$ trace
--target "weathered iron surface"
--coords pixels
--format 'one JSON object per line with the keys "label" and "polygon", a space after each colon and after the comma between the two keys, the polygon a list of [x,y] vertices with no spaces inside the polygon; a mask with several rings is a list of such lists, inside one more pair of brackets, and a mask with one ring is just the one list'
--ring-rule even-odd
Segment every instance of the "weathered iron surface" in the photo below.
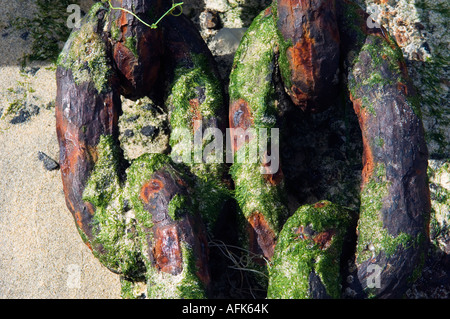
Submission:
{"label": "weathered iron surface", "polygon": [[335,1],[329,0],[315,0],[311,1],[291,0],[278,0],[277,5],[277,27],[285,44],[281,45],[280,55],[289,62],[288,70],[282,70],[286,90],[295,104],[300,106],[304,110],[313,111],[319,111],[329,106],[338,95],[339,83],[340,39],[337,24]]}
{"label": "weathered iron surface", "polygon": [[[265,88],[259,90],[263,78],[274,88],[276,78],[267,66],[278,65],[282,83],[292,102],[308,114],[324,110],[333,105],[339,105],[339,94],[349,96],[358,119],[362,135],[363,159],[361,177],[361,201],[354,243],[346,242],[354,247],[354,266],[349,268],[349,284],[343,282],[342,296],[361,298],[373,297],[380,298],[401,297],[421,272],[429,239],[428,226],[431,207],[426,173],[428,156],[416,93],[408,75],[401,51],[385,29],[370,27],[367,23],[369,15],[351,1],[288,1],[280,0],[256,18],[238,50],[230,81],[230,127],[259,128],[274,113],[279,119],[285,114],[279,106],[284,97],[271,95],[273,90]],[[246,179],[234,174],[237,191],[246,190],[245,201],[238,201],[253,230],[249,235],[251,247],[258,247],[260,254],[271,259],[271,246],[283,245],[278,229],[264,226],[258,217],[269,201],[276,207],[286,206],[281,196],[262,197],[245,183],[253,183],[262,189],[268,189],[267,184],[259,183],[256,175]],[[332,229],[309,236],[300,228],[298,236],[311,239],[319,249],[326,249],[334,234]],[[325,297],[322,286],[317,284],[317,274],[311,272],[308,295],[316,298]],[[251,45],[260,46],[261,61],[254,61],[250,56],[255,50]],[[243,75],[249,80],[242,89],[235,88]],[[276,7],[275,29],[267,18]],[[261,230],[267,228],[274,230],[270,241]],[[276,220],[276,213],[272,210],[271,214],[263,215],[265,220]],[[277,193],[284,192],[283,187],[277,187]],[[276,47],[262,44],[276,42]],[[264,56],[266,68],[260,65]],[[261,72],[254,76],[252,68]],[[242,169],[242,174],[250,174]],[[278,101],[272,109],[274,100]]]}
{"label": "weathered iron surface", "polygon": [[[141,187],[140,198],[144,204],[144,208],[151,214],[154,226],[148,231],[153,235],[153,239],[148,242],[148,254],[151,258],[152,264],[157,270],[174,275],[179,275],[183,270],[183,258],[192,258],[198,271],[196,273],[207,289],[210,279],[208,264],[208,249],[206,231],[202,222],[197,215],[192,214],[192,210],[186,202],[185,207],[180,207],[175,216],[170,216],[168,210],[169,204],[175,195],[189,196],[187,186],[182,177],[170,165],[155,172],[147,182]],[[183,256],[182,249],[182,245],[188,246],[192,251],[192,256]],[[191,210],[191,214],[187,213]]]}
{"label": "weathered iron surface", "polygon": [[[368,15],[350,1],[315,0],[301,1],[278,0],[257,17],[239,47],[230,78],[230,105],[228,119],[232,134],[237,130],[277,128],[284,111],[278,87],[283,87],[292,103],[304,111],[305,116],[326,110],[345,94],[352,103],[362,133],[363,161],[359,219],[353,241],[342,241],[347,226],[332,223],[311,228],[310,221],[283,228],[292,208],[287,206],[284,170],[268,171],[268,163],[233,163],[230,172],[235,184],[235,195],[243,221],[244,245],[253,255],[257,268],[275,260],[281,271],[286,271],[283,258],[301,259],[299,255],[284,256],[283,245],[312,247],[316,255],[302,259],[307,265],[315,264],[317,255],[333,259],[333,280],[327,278],[320,263],[310,267],[306,276],[306,291],[300,282],[294,294],[317,298],[347,296],[359,298],[374,297],[382,298],[401,297],[421,271],[429,239],[428,228],[430,205],[427,181],[427,153],[417,97],[394,39],[385,30],[367,26]],[[223,92],[212,56],[196,30],[186,17],[167,16],[156,29],[148,28],[131,15],[97,3],[68,41],[58,62],[56,112],[61,171],[66,201],[83,238],[97,256],[109,255],[111,238],[98,238],[102,227],[107,228],[109,213],[124,221],[135,220],[136,229],[128,229],[118,240],[116,251],[132,256],[143,255],[151,297],[205,297],[210,286],[209,253],[206,234],[215,228],[223,210],[227,192],[224,177],[227,173],[223,166],[192,163],[179,168],[167,158],[144,157],[127,164],[120,153],[114,154],[112,171],[98,166],[98,158],[109,148],[99,143],[105,136],[118,143],[118,119],[121,114],[121,96],[136,99],[148,96],[167,107],[171,130],[181,128],[194,135],[208,128],[225,128],[227,117],[222,106]],[[150,24],[171,6],[168,1],[112,1],[113,5],[130,10]],[[235,160],[240,155],[247,155],[256,139],[246,138],[241,144],[231,143]],[[97,207],[83,195],[90,186],[104,188],[96,201]],[[336,264],[341,263],[340,248],[346,257],[351,252],[355,267],[340,269]],[[95,184],[91,179],[100,168],[105,175],[104,185]],[[129,259],[120,257],[110,264],[129,269]],[[329,203],[320,202],[304,215],[311,218],[314,210],[325,210]],[[270,290],[275,298],[281,290],[275,283]],[[122,207],[129,196],[134,209]],[[350,274],[344,283],[337,274],[346,272]],[[259,159],[267,159],[274,154],[266,152]],[[279,283],[288,282],[281,273]],[[339,246],[332,245],[340,237]]]}
{"label": "weathered iron surface", "polygon": [[[342,38],[346,37],[346,50],[359,50],[359,59],[346,73],[354,77],[349,84],[351,99],[360,123],[364,145],[362,183],[361,214],[358,229],[359,238],[356,261],[358,279],[365,296],[369,295],[384,298],[401,297],[420,272],[424,262],[429,237],[428,228],[431,208],[427,178],[427,167],[428,153],[416,98],[416,92],[408,76],[403,58],[393,38],[383,29],[369,29],[367,23],[368,16],[361,9],[353,11],[357,13],[352,23],[367,35],[363,43],[357,41],[358,37],[350,39],[344,33],[348,28],[341,28]],[[371,242],[374,251],[369,256],[362,252],[368,242],[363,239],[368,236],[380,236],[379,232],[386,232],[384,236],[395,242],[394,247],[384,247]],[[381,268],[378,286],[374,287],[369,277],[374,274],[370,265],[375,265]],[[379,222],[383,229],[372,230],[360,224]],[[382,192],[375,195],[374,187],[385,188]],[[375,76],[379,77],[379,81],[367,81]],[[378,206],[370,207],[374,201],[379,201]],[[370,48],[378,48],[378,53]]]}
{"label": "weathered iron surface", "polygon": [[[88,239],[92,239],[91,221],[95,211],[93,205],[82,200],[82,194],[97,157],[96,148],[101,135],[109,135],[118,136],[118,119],[121,111],[120,106],[120,96],[117,88],[118,80],[113,74],[108,74],[106,80],[106,90],[99,93],[92,79],[81,83],[76,83],[71,69],[58,66],[56,73],[57,83],[56,112],[56,127],[60,150],[60,162],[63,185],[67,206],[72,213],[78,226],[82,232],[86,234]],[[103,22],[99,19],[97,23],[93,23],[91,32],[102,38]],[[104,49],[107,50],[107,44],[103,43]],[[66,52],[71,48],[67,46]]]}
{"label": "weathered iron surface", "polygon": [[[131,98],[136,98],[144,96],[151,90],[154,84],[157,79],[161,64],[160,60],[163,53],[164,48],[162,44],[163,40],[161,28],[156,29],[152,29],[143,24],[135,17],[123,11],[117,10],[109,10],[109,17],[108,30],[111,34],[112,54],[114,62],[117,68],[117,73],[121,80],[122,95]],[[152,12],[156,15],[163,11],[163,1],[159,0],[152,0],[150,1],[112,1],[113,6],[117,7],[121,7],[134,13],[149,24],[153,22],[149,18],[148,12]]]}
{"label": "weathered iron surface", "polygon": [[[83,239],[98,257],[116,271],[128,269],[126,275],[134,280],[140,280],[139,264],[145,264],[148,275],[148,295],[152,297],[197,298],[207,295],[210,280],[208,260],[208,246],[203,212],[194,198],[197,189],[192,190],[183,177],[173,166],[168,165],[156,171],[141,187],[138,194],[142,204],[132,200],[131,221],[137,224],[126,230],[130,222],[130,216],[125,217],[129,204],[117,207],[117,201],[128,203],[131,185],[154,169],[151,159],[142,163],[148,168],[143,173],[125,161],[120,151],[112,155],[113,167],[98,167],[98,152],[109,151],[108,145],[111,141],[103,137],[112,137],[113,144],[119,145],[118,119],[121,114],[121,96],[132,99],[149,96],[162,105],[169,94],[178,97],[175,104],[167,106],[180,110],[180,103],[190,103],[191,109],[181,109],[185,117],[193,116],[193,120],[201,120],[203,128],[225,126],[225,119],[222,101],[222,87],[203,81],[212,88],[200,87],[187,88],[199,93],[191,99],[165,87],[168,83],[176,81],[180,75],[175,70],[193,70],[200,74],[218,74],[210,52],[191,22],[185,17],[168,16],[156,29],[150,28],[142,23],[134,16],[124,11],[109,8],[108,3],[96,3],[66,44],[58,62],[56,110],[57,134],[60,147],[60,161],[63,184],[67,206],[72,213]],[[130,10],[141,19],[151,24],[163,15],[172,5],[167,1],[111,1],[112,6]],[[84,197],[90,181],[95,189],[102,188],[97,193],[110,192],[97,198],[97,207]],[[174,196],[184,196],[190,199],[185,207],[171,207]],[[108,238],[96,238],[105,234],[110,226],[108,214],[116,214],[115,228]],[[221,185],[222,171],[216,170],[220,175],[211,175],[206,179]],[[90,180],[95,173],[105,175],[102,185]],[[130,258],[140,258],[136,251],[142,246],[143,260],[132,260],[130,265]],[[214,101],[214,108],[204,104],[212,94]],[[217,208],[225,198],[218,196],[216,201],[210,200]],[[133,181],[127,180],[128,166],[133,173]],[[105,249],[101,242],[107,242],[111,250]],[[100,149],[101,138],[107,143]],[[107,256],[121,252],[124,256]],[[171,160],[154,159],[155,163]],[[140,211],[141,204],[149,215]],[[171,123],[173,130],[180,123]],[[184,278],[180,284],[175,282]],[[171,275],[166,277],[158,273]],[[101,215],[96,214],[100,208]],[[114,188],[108,188],[114,183]]]}

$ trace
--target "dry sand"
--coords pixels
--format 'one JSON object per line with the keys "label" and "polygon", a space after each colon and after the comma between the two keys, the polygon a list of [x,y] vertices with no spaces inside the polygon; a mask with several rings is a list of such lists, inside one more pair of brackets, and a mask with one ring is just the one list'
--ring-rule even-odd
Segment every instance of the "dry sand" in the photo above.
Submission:
{"label": "dry sand", "polygon": [[32,87],[34,91],[25,100],[40,106],[40,112],[25,123],[12,125],[7,118],[0,121],[0,298],[120,298],[120,285],[119,276],[112,273],[101,265],[81,239],[76,229],[72,216],[66,207],[59,170],[47,171],[38,159],[38,151],[44,152],[54,159],[58,158],[58,148],[56,136],[54,110],[48,110],[42,107],[55,98],[56,92],[55,73],[50,64],[33,64],[32,67],[40,67],[35,75],[21,73],[17,60],[30,48],[30,39],[25,40],[20,37],[20,33],[9,28],[6,33],[7,22],[4,17],[11,13],[28,14],[24,10],[28,1],[0,1],[0,34],[9,34],[1,37],[3,43],[0,47],[0,109],[5,109],[13,99],[23,97],[23,93],[11,94],[11,90],[17,90],[20,86],[19,82],[26,83],[26,87]]}
{"label": "dry sand", "polygon": [[13,125],[0,124],[0,212],[0,298],[120,298],[120,284],[118,276],[113,274],[101,265],[82,241],[75,227],[72,217],[66,207],[62,190],[60,170],[47,171],[38,159],[38,151],[42,151],[52,157],[57,158],[58,149],[56,140],[54,112],[42,109],[40,115],[23,124]]}

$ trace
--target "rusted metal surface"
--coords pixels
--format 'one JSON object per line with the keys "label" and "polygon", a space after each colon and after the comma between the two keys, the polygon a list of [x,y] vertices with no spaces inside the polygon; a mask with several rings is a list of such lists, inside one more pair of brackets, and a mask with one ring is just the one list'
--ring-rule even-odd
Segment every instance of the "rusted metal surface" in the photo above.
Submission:
{"label": "rusted metal surface", "polygon": [[[248,218],[249,225],[248,229],[249,235],[249,243],[250,251],[255,254],[264,256],[266,259],[270,260],[274,254],[274,250],[276,242],[276,237],[274,232],[272,228],[261,213],[256,212]],[[260,263],[264,264],[264,260],[259,260]]]}
{"label": "rusted metal surface", "polygon": [[[376,64],[372,55],[361,49],[361,44],[356,37],[351,39],[351,30],[341,29],[341,36],[344,40],[346,52],[353,51],[361,51],[359,58],[360,62],[354,66],[356,83],[361,83],[376,71],[384,81],[379,84],[358,86],[351,96],[355,112],[358,117],[362,133],[364,150],[361,192],[369,192],[374,182],[380,185],[387,185],[386,193],[381,199],[381,210],[376,213],[382,221],[383,227],[393,239],[401,235],[411,238],[410,244],[401,244],[391,255],[382,250],[367,260],[357,263],[357,276],[360,287],[355,288],[362,298],[368,291],[368,278],[373,272],[369,266],[376,265],[381,266],[380,280],[381,286],[371,292],[376,296],[382,298],[401,297],[410,283],[413,274],[423,261],[428,241],[428,225],[431,208],[427,178],[427,167],[428,153],[424,137],[424,132],[420,118],[414,109],[412,100],[416,94],[401,58],[382,55],[379,66],[374,70],[372,66]],[[367,36],[365,42],[366,46],[380,47],[383,45],[395,49],[395,45],[383,29],[372,30],[363,23],[369,16],[360,9],[353,23],[361,28]],[[379,167],[385,168],[380,173]]]}
{"label": "rusted metal surface", "polygon": [[[176,67],[193,68],[193,56],[205,56],[205,65],[212,73],[218,74],[211,54],[192,23],[185,17],[168,16],[154,29],[144,25],[134,16],[121,10],[109,10],[107,3],[81,23],[85,26],[92,26],[92,30],[84,31],[89,35],[94,34],[100,41],[97,48],[106,60],[105,72],[100,79],[96,79],[88,51],[84,61],[77,61],[86,65],[86,71],[81,81],[72,72],[85,72],[68,63],[58,65],[57,72],[56,124],[60,151],[60,163],[66,203],[87,245],[99,256],[108,253],[95,238],[98,229],[94,222],[96,206],[83,200],[83,194],[98,158],[97,149],[101,136],[112,136],[118,146],[118,120],[121,113],[121,96],[134,99],[150,96],[162,104],[168,92],[164,85],[174,80]],[[187,247],[194,259],[194,265],[195,273],[207,291],[210,280],[208,261],[209,254],[205,226],[197,212],[183,213],[174,220],[168,214],[168,204],[175,195],[187,195],[187,183],[173,168],[165,167],[143,185],[138,194],[145,208],[151,215],[154,226],[150,229],[141,227],[147,234],[147,255],[151,258],[153,267],[159,271],[174,275],[182,273],[187,256],[183,255],[183,246]],[[112,1],[113,6],[130,10],[149,24],[155,22],[171,6],[171,2],[162,0],[148,1],[131,0],[127,1]],[[204,127],[225,127],[224,115],[216,115],[204,120]],[[204,99],[200,87],[198,97],[191,100],[192,112],[198,115],[198,120],[202,120],[200,106]],[[63,52],[64,56],[68,57],[74,44],[70,39]],[[118,165],[120,179],[125,179],[125,166]],[[121,163],[124,159],[118,154],[117,162]]]}
{"label": "rusted metal surface", "polygon": [[253,117],[250,110],[247,102],[243,99],[239,99],[231,104],[229,112],[229,121],[230,133],[232,140],[231,148],[233,152],[237,152],[241,148],[243,144],[251,142],[250,141],[251,136],[246,136],[244,141],[240,136],[239,132],[246,133],[244,132],[253,127],[254,122]]}
{"label": "rusted metal surface", "polygon": [[[364,298],[369,295],[382,298],[401,297],[421,263],[428,243],[428,228],[430,205],[427,177],[427,150],[421,121],[413,106],[415,91],[409,79],[404,61],[398,57],[385,54],[376,58],[362,47],[373,47],[376,54],[379,47],[390,47],[396,50],[396,45],[383,28],[369,28],[366,23],[368,15],[348,1],[316,0],[280,0],[276,3],[277,13],[275,19],[278,32],[274,37],[282,51],[271,54],[288,65],[274,62],[270,72],[259,78],[274,81],[273,69],[279,66],[283,84],[292,102],[307,113],[323,111],[334,103],[342,86],[349,85],[349,95],[362,132],[363,158],[361,194],[369,193],[374,186],[386,192],[371,200],[363,198],[362,208],[375,201],[377,205],[373,213],[390,239],[406,238],[403,243],[396,243],[393,251],[375,247],[372,255],[364,260],[356,260],[355,280],[349,286],[357,297]],[[101,245],[96,244],[93,220],[96,210],[94,205],[83,200],[83,194],[98,158],[97,147],[101,136],[111,136],[118,141],[118,119],[121,113],[121,95],[134,99],[147,96],[162,102],[168,93],[165,84],[174,82],[178,70],[195,70],[198,55],[203,55],[214,76],[219,77],[210,52],[195,28],[186,17],[167,16],[156,30],[143,26],[135,17],[119,10],[108,11],[101,9],[92,30],[101,41],[110,69],[105,75],[103,86],[100,90],[92,77],[79,83],[72,69],[60,65],[57,69],[56,116],[62,178],[67,206],[90,248],[99,254],[106,253]],[[195,264],[195,274],[208,290],[211,279],[208,263],[209,253],[205,226],[198,213],[179,210],[176,216],[169,214],[169,204],[176,195],[190,197],[192,192],[180,173],[169,164],[155,171],[140,187],[139,196],[144,208],[151,216],[152,227],[144,227],[147,253],[155,270],[176,276],[184,271],[187,256],[183,247],[188,247]],[[252,207],[246,216],[249,250],[269,260],[273,257],[279,230],[270,223],[283,221],[282,209],[273,220]],[[187,102],[193,133],[199,129],[199,122],[204,128],[215,127],[225,130],[227,116],[223,109],[206,119],[200,107],[205,99],[205,87],[199,85]],[[229,107],[228,118],[230,130],[254,128],[256,120],[246,100],[235,96]],[[146,14],[151,9],[160,16],[170,3],[161,0],[149,1],[112,1],[112,3],[133,11],[146,21],[150,19]],[[276,174],[263,174],[268,199],[276,201],[274,207],[284,207],[279,195],[283,190],[284,175],[280,168]],[[310,239],[322,250],[328,250],[335,234],[334,227],[316,234],[301,226],[296,233],[299,239]],[[374,290],[369,287],[370,265],[381,266],[380,278],[381,286]],[[311,295],[320,298],[326,296],[316,274],[311,272],[310,283]],[[374,72],[380,77],[377,83],[366,83]],[[367,212],[361,212],[361,223],[367,222]],[[233,152],[237,152],[241,146],[232,141]],[[360,224],[357,231],[361,241],[363,228]],[[168,105],[169,112],[175,110],[176,105]],[[267,9],[265,18],[270,17],[272,10]],[[258,198],[263,206],[267,199]],[[351,79],[357,84],[348,84]],[[194,207],[188,203],[186,209]]]}
{"label": "rusted metal surface", "polygon": [[178,212],[175,220],[169,214],[168,207],[170,202],[175,195],[189,196],[188,189],[182,177],[170,166],[166,166],[153,174],[150,180],[143,185],[141,189],[140,196],[145,208],[151,215],[154,226],[150,231],[154,238],[148,242],[149,255],[155,268],[160,271],[176,275],[180,274],[183,270],[183,258],[182,245],[189,247],[192,251],[193,256],[191,257],[195,260],[198,276],[206,287],[208,287],[210,280],[208,261],[209,252],[206,237],[206,231],[202,222],[199,217],[188,213],[191,208],[187,207],[182,208],[184,213]]}
{"label": "rusted metal surface", "polygon": [[[362,135],[361,208],[359,225],[356,229],[355,242],[345,244],[356,245],[356,253],[347,247],[345,253],[354,255],[356,266],[351,275],[354,280],[347,286],[352,292],[351,297],[364,298],[369,296],[381,298],[401,297],[420,272],[429,240],[428,226],[430,214],[430,198],[426,174],[428,156],[416,93],[408,75],[405,63],[395,41],[384,28],[370,27],[367,23],[369,15],[351,1],[324,1],[280,0],[273,4],[277,11],[275,20],[278,31],[277,38],[279,51],[277,56],[282,83],[292,102],[307,113],[319,112],[337,103],[339,93],[348,94],[358,120]],[[247,218],[252,230],[249,234],[252,249],[271,259],[271,246],[276,244],[264,220],[257,212]],[[252,115],[243,99],[235,95],[230,104],[229,127],[254,127]],[[334,235],[333,227],[321,233],[308,233],[307,229],[298,229],[298,237],[311,239],[322,249],[326,250]],[[373,272],[372,265],[380,266],[380,287],[371,288],[370,276]],[[310,294],[319,298],[321,287],[317,286]],[[270,176],[265,180],[273,185],[277,184],[276,176]],[[276,110],[278,118],[282,116],[282,110]],[[271,13],[267,8],[265,15]]]}
{"label": "rusted metal surface", "polygon": [[279,54],[286,54],[289,64],[290,78],[285,80],[285,84],[290,82],[291,86],[286,88],[293,102],[306,111],[317,112],[329,106],[337,96],[339,80],[340,39],[337,25],[335,1],[331,0],[314,0],[310,1],[296,0],[278,0],[277,5],[277,26],[285,42],[291,44],[285,52]]}
{"label": "rusted metal surface", "polygon": [[59,161],[61,168],[62,180],[67,206],[72,213],[79,228],[92,240],[92,234],[91,223],[95,210],[92,204],[82,201],[82,195],[87,181],[94,166],[97,157],[96,148],[101,135],[118,135],[117,123],[120,112],[120,98],[113,90],[103,94],[98,94],[92,83],[75,84],[71,71],[58,67],[57,72],[56,127],[60,150],[60,157]]}
{"label": "rusted metal surface", "polygon": [[[143,96],[150,91],[158,78],[164,46],[161,28],[155,29],[151,29],[143,24],[131,14],[118,10],[110,10],[109,19],[113,22],[108,24],[108,31],[115,34],[110,39],[112,47],[112,54],[114,62],[117,67],[118,75],[121,79],[120,83],[123,95],[129,98],[138,98]],[[139,17],[148,23],[152,23],[146,13],[149,12],[161,13],[163,6],[163,1],[159,0],[154,0],[150,1],[112,1],[113,6],[120,7],[136,13]]]}

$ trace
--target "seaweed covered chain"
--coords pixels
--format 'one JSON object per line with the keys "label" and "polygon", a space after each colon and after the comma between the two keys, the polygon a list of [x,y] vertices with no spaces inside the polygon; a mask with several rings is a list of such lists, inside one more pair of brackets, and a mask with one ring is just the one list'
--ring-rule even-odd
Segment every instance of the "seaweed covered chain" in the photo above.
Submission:
{"label": "seaweed covered chain", "polygon": [[[124,278],[124,287],[134,287],[136,282],[146,282],[147,288],[146,295],[151,298],[205,298],[210,288],[209,252],[206,233],[213,229],[229,192],[223,178],[225,170],[224,164],[190,163],[175,163],[168,154],[145,153],[131,161],[125,159],[119,141],[119,118],[122,113],[122,97],[138,101],[150,101],[163,106],[168,114],[170,130],[184,129],[194,133],[199,128],[194,125],[194,119],[203,122],[203,129],[224,126],[222,89],[212,56],[192,23],[185,16],[166,14],[178,6],[171,2],[160,0],[136,1],[112,1],[96,3],[82,21],[80,28],[73,31],[58,59],[56,113],[62,178],[67,206],[73,215],[80,234],[85,242],[104,265]],[[201,194],[204,189],[209,189],[209,195]]]}
{"label": "seaweed covered chain", "polygon": [[[359,210],[355,212],[326,201],[289,210],[284,165],[276,174],[261,174],[259,169],[262,164],[244,165],[236,162],[230,170],[236,186],[236,198],[242,215],[247,222],[247,227],[242,233],[248,249],[266,260],[269,275],[268,297],[275,298],[377,297],[381,298],[400,297],[417,277],[423,264],[428,240],[428,226],[430,211],[430,201],[427,183],[427,150],[415,92],[407,73],[402,54],[395,41],[384,29],[369,27],[366,22],[370,18],[360,7],[350,1],[319,0],[305,1],[278,0],[256,17],[242,40],[235,57],[230,79],[230,93],[229,124],[232,129],[270,128],[286,122],[285,94],[290,108],[300,108],[304,118],[335,106],[343,99],[351,100],[362,133],[363,155]],[[348,267],[343,256],[344,245],[354,245],[353,266]],[[248,139],[246,144],[234,148],[234,157],[248,152],[257,139]],[[346,282],[339,276],[345,273],[352,279]],[[288,136],[287,146],[298,137]],[[299,198],[298,189],[290,192]],[[255,264],[261,264],[260,259],[255,258]],[[281,126],[281,136],[286,127]]]}
{"label": "seaweed covered chain", "polygon": [[[95,3],[79,27],[73,31],[58,59],[57,76],[56,125],[60,151],[60,165],[66,202],[82,238],[104,265],[123,277],[124,297],[145,283],[145,296],[152,298],[202,298],[211,296],[213,272],[209,244],[219,228],[240,234],[241,250],[249,254],[250,272],[261,274],[257,279],[266,289],[268,298],[401,297],[420,272],[427,246],[430,202],[427,180],[427,150],[415,91],[408,76],[401,52],[386,30],[366,25],[369,17],[355,4],[346,0],[276,0],[256,17],[244,36],[236,53],[229,83],[229,106],[225,104],[223,88],[211,53],[190,20],[173,12],[182,4],[164,0],[110,0]],[[302,198],[301,174],[295,175],[295,161],[282,162],[278,170],[272,170],[268,160],[275,160],[273,151],[258,154],[260,161],[240,161],[250,157],[261,142],[260,135],[245,134],[251,129],[266,132],[267,140],[276,143],[279,130],[281,152],[305,136],[290,128],[315,120],[316,114],[339,114],[341,105],[350,106],[362,145],[362,167],[357,207],[347,207],[347,197],[335,193],[312,202]],[[148,144],[141,155],[129,158],[120,142],[119,120],[126,107],[124,100],[132,100],[144,119],[155,116],[156,105],[167,115],[167,145],[151,153]],[[201,140],[198,147],[183,147],[184,137],[200,136],[210,129],[222,132],[216,139],[223,140],[227,121],[230,129],[233,163],[229,171],[224,161],[191,160],[210,146],[211,136]],[[226,225],[233,212],[233,194],[238,208],[237,226]],[[150,128],[148,135],[156,134],[157,129]],[[291,184],[296,177],[301,182]]]}

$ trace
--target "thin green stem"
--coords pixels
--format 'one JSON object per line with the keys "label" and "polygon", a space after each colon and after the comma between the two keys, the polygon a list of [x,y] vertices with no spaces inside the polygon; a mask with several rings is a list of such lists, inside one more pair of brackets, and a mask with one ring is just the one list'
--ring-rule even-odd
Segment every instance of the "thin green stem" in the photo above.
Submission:
{"label": "thin green stem", "polygon": [[[173,3],[172,7],[161,16],[156,22],[152,24],[152,28],[157,28],[157,25],[167,14],[172,13],[175,8],[179,6],[181,7],[183,4],[183,2],[179,2],[181,3]],[[181,15],[181,12],[180,13]]]}
{"label": "thin green stem", "polygon": [[137,15],[130,11],[126,9],[119,7],[115,7],[111,4],[110,0],[108,0],[109,5],[111,9],[116,10],[121,10],[132,15],[142,23],[150,28],[155,29],[157,28],[157,24],[167,15],[173,12],[175,8],[180,7],[181,7],[181,9],[180,9],[182,12],[182,8],[181,6],[185,3],[182,2],[178,3],[173,3],[171,8],[164,13],[156,22],[150,25],[138,17]]}

